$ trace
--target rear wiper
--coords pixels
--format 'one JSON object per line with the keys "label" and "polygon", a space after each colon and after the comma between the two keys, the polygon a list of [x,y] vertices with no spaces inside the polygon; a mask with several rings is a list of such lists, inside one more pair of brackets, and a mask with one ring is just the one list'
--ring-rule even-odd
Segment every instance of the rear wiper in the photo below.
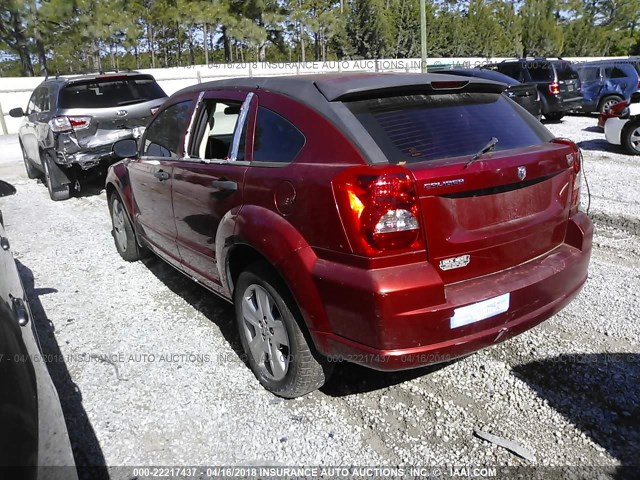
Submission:
{"label": "rear wiper", "polygon": [[492,137],[486,145],[475,154],[471,158],[464,166],[465,169],[472,163],[484,154],[494,150],[499,140],[495,137]]}

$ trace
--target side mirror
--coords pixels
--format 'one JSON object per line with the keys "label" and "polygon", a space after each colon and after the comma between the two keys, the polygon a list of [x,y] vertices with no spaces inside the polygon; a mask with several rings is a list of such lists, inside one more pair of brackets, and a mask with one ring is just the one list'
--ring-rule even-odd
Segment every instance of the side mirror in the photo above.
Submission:
{"label": "side mirror", "polygon": [[4,181],[0,180],[0,197],[3,197],[13,195],[17,192],[14,186]]}
{"label": "side mirror", "polygon": [[14,118],[20,118],[26,115],[22,108],[18,107],[19,108],[14,108],[9,111],[9,115]]}
{"label": "side mirror", "polygon": [[121,158],[132,158],[138,156],[138,144],[136,140],[132,138],[127,138],[118,141],[114,143],[113,147],[113,151],[115,155]]}

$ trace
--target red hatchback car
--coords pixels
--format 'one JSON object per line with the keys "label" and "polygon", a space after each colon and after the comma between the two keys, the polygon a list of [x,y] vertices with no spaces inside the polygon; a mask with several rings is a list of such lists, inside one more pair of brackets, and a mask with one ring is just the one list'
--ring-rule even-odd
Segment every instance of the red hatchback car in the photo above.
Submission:
{"label": "red hatchback car", "polygon": [[116,143],[116,153],[127,158],[109,169],[107,189],[116,247],[125,260],[134,261],[150,250],[193,279],[234,304],[238,328],[249,365],[264,387],[283,398],[301,396],[323,385],[334,361],[345,360],[381,370],[406,369],[447,361],[510,338],[542,322],[567,305],[585,283],[591,250],[592,223],[580,209],[581,152],[572,141],[557,139],[530,114],[502,94],[505,85],[480,79],[426,74],[352,74],[233,79],[196,85],[174,94],[156,114],[138,143],[131,139]]}

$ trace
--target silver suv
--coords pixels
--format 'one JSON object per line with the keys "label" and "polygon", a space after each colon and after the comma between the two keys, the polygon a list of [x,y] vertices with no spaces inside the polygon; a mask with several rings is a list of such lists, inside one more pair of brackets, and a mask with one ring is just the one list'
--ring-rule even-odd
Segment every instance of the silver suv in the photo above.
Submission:
{"label": "silver suv", "polygon": [[140,127],[144,127],[166,98],[166,94],[151,75],[129,71],[117,73],[100,74],[66,78],[59,77],[47,79],[34,90],[26,110],[15,108],[10,111],[11,117],[25,117],[18,134],[27,173],[30,179],[43,174],[52,200],[65,200],[75,191],[80,191],[80,183],[105,173],[109,165],[120,159],[114,155],[112,145],[119,139],[135,137]]}

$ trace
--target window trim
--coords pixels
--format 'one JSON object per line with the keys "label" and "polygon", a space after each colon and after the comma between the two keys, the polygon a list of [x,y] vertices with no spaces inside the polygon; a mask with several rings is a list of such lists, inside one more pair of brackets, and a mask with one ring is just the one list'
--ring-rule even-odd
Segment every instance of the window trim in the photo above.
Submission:
{"label": "window trim", "polygon": [[[189,128],[197,128],[200,121],[205,101],[211,100],[216,101],[232,101],[241,103],[241,114],[243,106],[247,105],[247,113],[245,119],[247,126],[247,139],[245,143],[245,160],[241,161],[237,160],[237,149],[234,158],[222,159],[203,159],[190,153],[202,138],[197,138],[202,134],[196,131],[195,136],[190,136],[188,143],[184,142],[183,148],[184,148],[183,156],[178,160],[204,164],[223,165],[236,165],[247,166],[251,164],[250,157],[253,151],[249,148],[252,143],[253,118],[256,104],[253,99],[257,97],[253,91],[239,90],[205,90],[198,93],[198,103],[192,114],[194,124]],[[232,142],[232,150],[236,135],[240,138],[240,133],[244,127],[244,123],[240,129],[236,128]]]}

